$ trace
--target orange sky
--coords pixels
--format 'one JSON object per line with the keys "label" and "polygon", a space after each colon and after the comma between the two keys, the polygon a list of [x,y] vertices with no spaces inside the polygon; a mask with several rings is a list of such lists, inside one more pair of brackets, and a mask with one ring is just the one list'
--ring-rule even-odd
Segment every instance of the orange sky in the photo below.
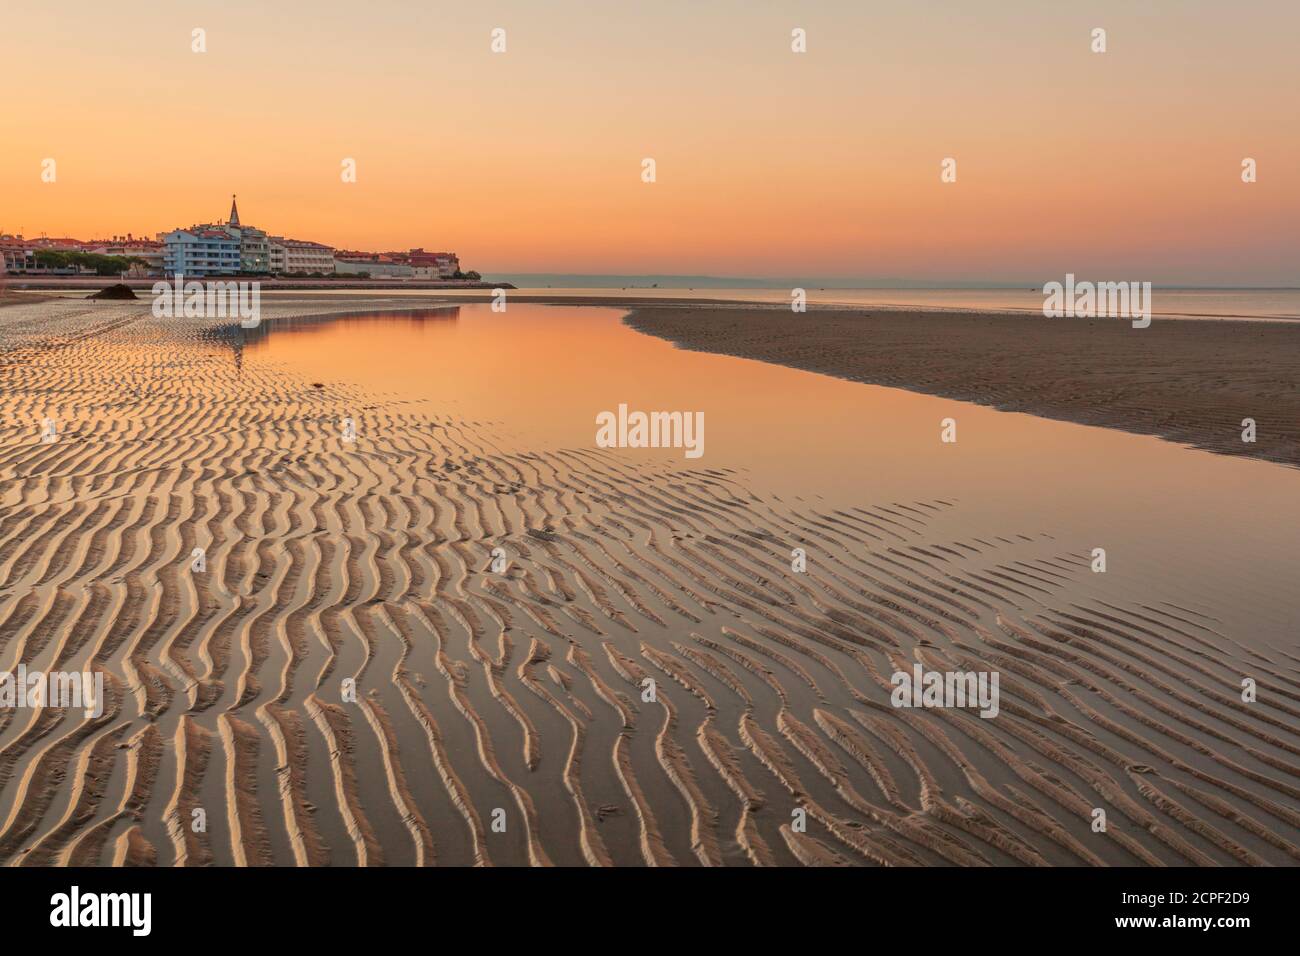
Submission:
{"label": "orange sky", "polygon": [[[74,0],[56,5],[7,4],[0,49],[10,80],[0,155],[0,232],[90,237],[129,232],[139,235],[223,217],[235,192],[245,221],[276,233],[352,248],[446,248],[482,272],[591,272],[1037,280],[1069,272],[1201,284],[1300,285],[1299,3],[1251,2],[848,2],[483,2],[144,0],[125,6]],[[940,183],[940,160],[957,158],[958,182]],[[790,29],[807,29],[808,53],[790,52]],[[491,54],[489,31],[507,29],[507,53]],[[641,158],[656,158],[658,182],[640,182]],[[1107,29],[1108,52],[1090,52],[1090,30]],[[1241,183],[1241,160],[1257,159],[1259,182]],[[356,158],[358,183],[340,182],[340,161]],[[207,30],[207,53],[190,52],[194,27]],[[57,182],[41,183],[41,161],[57,161]]]}

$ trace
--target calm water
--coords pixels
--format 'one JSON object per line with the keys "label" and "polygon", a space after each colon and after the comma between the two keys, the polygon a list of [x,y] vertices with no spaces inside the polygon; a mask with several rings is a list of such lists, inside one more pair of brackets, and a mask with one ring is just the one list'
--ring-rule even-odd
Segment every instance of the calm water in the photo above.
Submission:
{"label": "calm water", "polygon": [[[809,287],[805,290],[812,305],[900,310],[986,312],[1042,312],[1044,297],[1040,288],[976,290],[964,289],[904,290],[874,289],[821,289]],[[1155,288],[1152,292],[1152,314],[1169,317],[1212,319],[1300,320],[1300,289],[1250,290],[1165,289]],[[712,300],[720,299],[771,304],[789,304],[791,295],[788,289],[658,288],[547,288],[518,289],[519,294],[576,296],[598,298],[627,294],[642,298],[662,298]],[[462,296],[483,296],[483,291],[382,290],[381,295],[394,297],[434,295],[452,300]],[[375,296],[371,290],[323,290],[330,296]]]}
{"label": "calm water", "polygon": [[[1148,437],[1042,419],[725,356],[684,351],[626,328],[617,309],[512,304],[504,315],[478,303],[396,315],[269,323],[247,344],[244,361],[276,363],[311,380],[355,384],[381,396],[426,402],[429,411],[457,416],[491,431],[503,451],[595,447],[596,415],[625,403],[633,410],[705,412],[704,456],[688,461],[680,450],[619,449],[621,455],[657,458],[673,468],[735,469],[753,493],[812,510],[940,498],[959,503],[936,527],[951,539],[1029,537],[1054,554],[1108,550],[1105,596],[1118,601],[1166,601],[1212,615],[1240,642],[1296,648],[1300,617],[1295,577],[1300,566],[1300,471],[1275,464],[1218,456]],[[957,443],[940,442],[941,419],[957,420]]]}

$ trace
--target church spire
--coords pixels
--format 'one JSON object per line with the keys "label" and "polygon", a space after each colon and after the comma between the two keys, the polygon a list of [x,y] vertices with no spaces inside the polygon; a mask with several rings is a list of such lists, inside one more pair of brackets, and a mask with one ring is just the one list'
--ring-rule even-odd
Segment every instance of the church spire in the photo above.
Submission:
{"label": "church spire", "polygon": [[236,201],[236,196],[232,194],[232,205],[228,224],[232,226],[239,226],[240,224]]}

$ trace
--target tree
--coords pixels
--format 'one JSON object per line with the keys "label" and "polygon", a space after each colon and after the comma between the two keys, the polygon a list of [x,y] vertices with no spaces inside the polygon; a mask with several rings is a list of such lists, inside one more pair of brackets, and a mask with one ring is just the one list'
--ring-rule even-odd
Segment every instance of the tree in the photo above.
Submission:
{"label": "tree", "polygon": [[129,270],[132,264],[146,265],[146,261],[138,257],[112,256],[94,253],[42,249],[35,252],[35,263],[39,268],[89,270],[100,276],[119,276]]}

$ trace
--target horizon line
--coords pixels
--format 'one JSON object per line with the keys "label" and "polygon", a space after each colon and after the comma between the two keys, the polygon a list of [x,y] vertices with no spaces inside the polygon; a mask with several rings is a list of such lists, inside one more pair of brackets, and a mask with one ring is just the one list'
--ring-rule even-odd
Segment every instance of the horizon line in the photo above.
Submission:
{"label": "horizon line", "polygon": [[[479,271],[484,277],[535,278],[604,279],[697,281],[712,283],[736,283],[735,287],[782,288],[792,286],[815,286],[821,289],[870,289],[912,291],[937,290],[985,290],[992,291],[1029,289],[1040,292],[1042,283],[1036,280],[933,280],[902,277],[877,278],[834,276],[793,277],[739,276],[724,276],[704,274],[572,272],[536,272],[486,268]],[[1254,285],[1165,283],[1152,281],[1151,287],[1157,289],[1219,291],[1300,291],[1300,285]]]}

